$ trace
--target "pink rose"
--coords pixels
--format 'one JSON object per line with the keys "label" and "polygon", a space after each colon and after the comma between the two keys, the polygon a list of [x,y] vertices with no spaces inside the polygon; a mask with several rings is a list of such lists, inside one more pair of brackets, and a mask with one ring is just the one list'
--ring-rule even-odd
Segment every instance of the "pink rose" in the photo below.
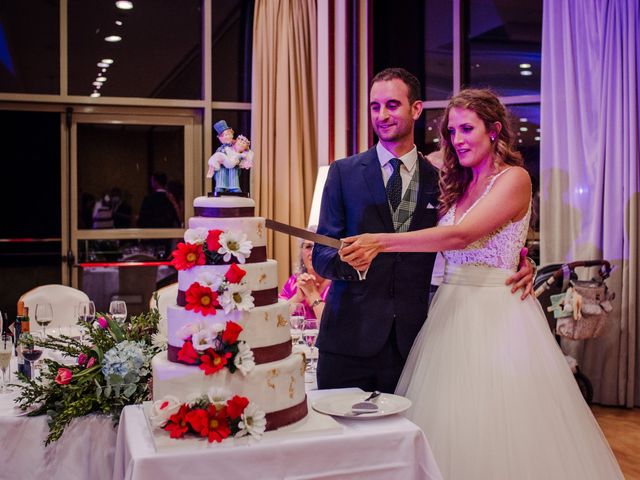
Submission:
{"label": "pink rose", "polygon": [[65,385],[71,382],[72,377],[73,375],[71,370],[66,368],[59,368],[58,371],[55,381],[57,383],[60,385]]}
{"label": "pink rose", "polygon": [[86,366],[86,368],[90,368],[95,365],[96,361],[96,358],[94,357],[90,357]]}
{"label": "pink rose", "polygon": [[81,352],[78,356],[77,361],[78,365],[83,366],[87,362],[88,358],[86,354],[82,353]]}
{"label": "pink rose", "polygon": [[104,329],[106,329],[108,328],[108,324],[107,320],[103,317],[98,317],[97,321],[100,327]]}

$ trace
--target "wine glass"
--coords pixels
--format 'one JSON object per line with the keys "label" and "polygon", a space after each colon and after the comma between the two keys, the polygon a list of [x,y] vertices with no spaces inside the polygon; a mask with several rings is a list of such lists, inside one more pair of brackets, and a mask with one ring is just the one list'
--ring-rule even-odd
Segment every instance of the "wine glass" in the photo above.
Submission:
{"label": "wine glass", "polygon": [[[30,365],[31,378],[36,378],[37,374],[36,363],[39,360],[43,353],[43,350],[36,345],[34,341],[35,338],[31,338],[30,341],[22,341],[22,355],[24,359],[28,361]],[[22,335],[20,340],[24,340]],[[33,337],[37,336],[33,333]]]}
{"label": "wine glass", "polygon": [[317,352],[316,351],[315,345],[318,334],[318,330],[317,325],[315,319],[309,319],[304,322],[303,338],[306,344],[310,350],[309,356],[310,360],[307,370],[308,373],[316,373]]}
{"label": "wine glass", "polygon": [[80,338],[82,342],[84,336],[87,325],[92,324],[95,318],[96,311],[95,309],[95,305],[93,301],[85,301],[79,303],[76,308],[77,308],[77,315],[78,323],[80,331]]}
{"label": "wine glass", "polygon": [[52,307],[50,303],[42,303],[36,305],[35,312],[35,319],[37,324],[43,327],[43,334],[46,338],[46,328],[53,320],[53,311]]}
{"label": "wine glass", "polygon": [[304,344],[301,334],[304,326],[305,318],[305,311],[303,303],[291,303],[290,306],[290,324],[292,328],[291,336],[295,340],[293,344]]}
{"label": "wine glass", "polygon": [[115,300],[110,302],[109,311],[114,320],[122,324],[126,320],[127,316],[127,310],[126,303],[121,300]]}
{"label": "wine glass", "polygon": [[2,386],[1,393],[6,393],[11,391],[7,386],[10,379],[10,364],[13,348],[13,339],[10,335],[6,334],[2,334],[0,341],[0,368],[2,371]]}

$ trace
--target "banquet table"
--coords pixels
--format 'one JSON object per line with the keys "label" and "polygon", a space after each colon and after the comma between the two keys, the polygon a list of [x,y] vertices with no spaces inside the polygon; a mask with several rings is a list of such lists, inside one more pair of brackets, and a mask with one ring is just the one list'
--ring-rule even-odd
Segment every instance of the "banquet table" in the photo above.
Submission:
{"label": "banquet table", "polygon": [[112,479],[117,430],[113,425],[110,417],[99,415],[91,415],[72,421],[60,439],[45,448],[44,442],[48,434],[47,416],[30,417],[24,416],[14,403],[17,392],[0,395],[0,479],[23,479],[86,480],[84,479],[107,480]]}
{"label": "banquet table", "polygon": [[[199,447],[166,449],[158,454],[141,405],[124,408],[118,431],[113,480],[174,480],[178,478],[208,478],[215,474],[216,478],[251,479],[300,479],[305,478],[386,480],[398,478],[438,480],[442,478],[424,434],[417,426],[399,414],[372,419],[356,418],[337,418],[337,428],[327,432],[281,435],[270,438],[266,434],[260,441],[241,445],[225,444],[204,444]],[[343,392],[358,392],[358,389],[308,391],[310,402],[323,396]],[[175,440],[177,446],[182,440]]]}

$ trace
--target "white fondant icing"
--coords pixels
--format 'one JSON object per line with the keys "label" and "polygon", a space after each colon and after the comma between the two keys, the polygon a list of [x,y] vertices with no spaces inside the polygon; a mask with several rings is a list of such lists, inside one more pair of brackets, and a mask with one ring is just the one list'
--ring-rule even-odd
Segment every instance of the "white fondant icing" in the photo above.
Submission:
{"label": "white fondant icing", "polygon": [[266,413],[273,412],[298,405],[305,398],[304,357],[301,353],[295,353],[284,359],[255,366],[246,376],[237,371],[232,375],[226,368],[212,375],[206,375],[196,366],[189,366],[168,361],[166,352],[161,352],[152,359],[153,379],[153,399],[159,399],[166,395],[174,395],[183,403],[193,394],[205,394],[213,387],[226,389],[233,394],[246,397]]}
{"label": "white fondant icing", "polygon": [[194,207],[223,208],[246,207],[255,207],[255,203],[251,198],[231,196],[211,197],[200,196],[195,198],[193,203]]}
{"label": "white fondant icing", "polygon": [[254,248],[260,246],[266,246],[266,240],[265,219],[260,217],[243,217],[217,218],[201,217],[197,216],[189,219],[188,224],[189,228],[193,229],[198,228],[205,228],[208,230],[218,230],[240,232],[246,234],[248,240],[252,242]]}
{"label": "white fondant icing", "polygon": [[[277,288],[277,262],[274,260],[268,260],[265,262],[238,264],[239,267],[247,272],[241,281],[251,291]],[[231,265],[207,265],[203,266],[195,266],[189,269],[178,272],[178,278],[179,290],[185,291],[205,273],[210,274],[224,276],[229,269]]]}
{"label": "white fondant icing", "polygon": [[290,329],[288,321],[289,315],[288,304],[283,300],[279,300],[276,304],[258,307],[247,312],[233,311],[227,314],[222,310],[216,310],[216,315],[210,315],[204,316],[176,305],[168,306],[167,311],[168,343],[176,347],[181,347],[184,340],[177,335],[184,326],[202,321],[209,325],[224,325],[228,321],[237,322],[243,329],[239,338],[247,342],[250,348],[264,347],[280,344],[291,340]]}

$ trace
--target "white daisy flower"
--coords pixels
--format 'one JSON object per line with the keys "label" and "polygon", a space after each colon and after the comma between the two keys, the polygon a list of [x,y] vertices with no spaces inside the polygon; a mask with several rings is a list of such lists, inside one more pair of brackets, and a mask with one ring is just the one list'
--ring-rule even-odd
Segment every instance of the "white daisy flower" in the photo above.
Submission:
{"label": "white daisy flower", "polygon": [[185,231],[184,238],[185,242],[192,244],[202,244],[206,241],[208,234],[208,230],[203,227],[197,227],[199,228],[189,229]]}
{"label": "white daisy flower", "polygon": [[204,396],[201,394],[194,392],[189,393],[188,395],[185,403],[191,408],[192,408],[197,404],[199,404],[207,400],[206,396]]}
{"label": "white daisy flower", "polygon": [[220,235],[219,240],[221,246],[218,251],[219,254],[223,254],[223,261],[228,262],[232,256],[236,257],[241,264],[245,263],[246,257],[250,256],[252,246],[252,242],[248,240],[246,234],[238,232],[226,231]]}
{"label": "white daisy flower", "polygon": [[209,402],[216,405],[224,404],[232,395],[230,391],[222,387],[213,387],[208,390],[207,395]]}
{"label": "white daisy flower", "polygon": [[178,338],[185,340],[189,339],[196,333],[202,330],[207,329],[207,325],[203,322],[197,322],[195,323],[190,323],[183,326],[178,330],[177,334]]}
{"label": "white daisy flower", "polygon": [[235,435],[235,437],[241,437],[248,434],[249,435],[256,439],[260,439],[266,428],[266,417],[265,412],[259,410],[255,404],[249,403],[241,415],[241,420],[238,425],[239,430]]}
{"label": "white daisy flower", "polygon": [[243,375],[245,375],[251,371],[255,367],[254,354],[244,341],[238,343],[238,353],[234,359],[234,364]]}
{"label": "white daisy flower", "polygon": [[212,336],[216,336],[222,332],[223,331],[224,331],[226,325],[223,323],[218,323],[211,325],[209,328],[211,332]]}
{"label": "white daisy flower", "polygon": [[228,288],[219,299],[221,305],[226,313],[228,313],[236,309],[242,311],[247,311],[254,307],[254,298],[246,286],[239,284],[230,284]]}
{"label": "white daisy flower", "polygon": [[200,285],[209,287],[212,291],[217,292],[222,285],[225,280],[224,276],[216,274],[212,272],[202,272],[198,275],[196,280]]}
{"label": "white daisy flower", "polygon": [[175,396],[167,395],[164,397],[154,402],[149,413],[149,420],[154,427],[161,428],[166,424],[171,416],[179,411],[181,403]]}
{"label": "white daisy flower", "polygon": [[214,343],[215,336],[212,336],[210,329],[204,329],[194,333],[191,338],[194,349],[198,351],[204,351],[210,348],[214,348]]}

